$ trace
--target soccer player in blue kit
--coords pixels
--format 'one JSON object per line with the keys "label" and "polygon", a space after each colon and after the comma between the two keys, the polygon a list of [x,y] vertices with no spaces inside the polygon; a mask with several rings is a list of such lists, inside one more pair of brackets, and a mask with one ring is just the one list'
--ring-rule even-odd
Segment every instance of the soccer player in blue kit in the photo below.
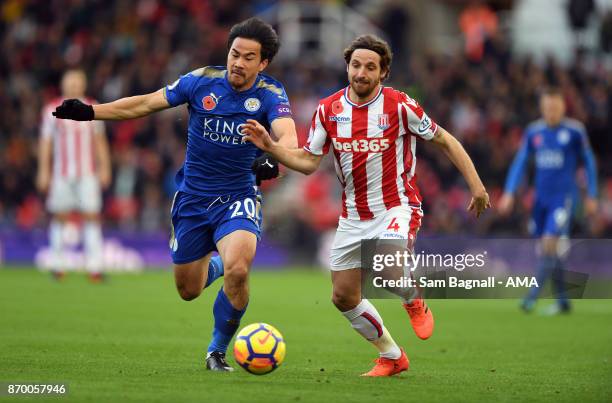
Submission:
{"label": "soccer player in blue kit", "polygon": [[509,171],[504,192],[499,205],[500,214],[507,215],[512,210],[514,203],[514,194],[519,186],[530,157],[535,155],[535,202],[533,207],[530,228],[534,236],[541,239],[541,256],[536,272],[537,286],[532,287],[520,306],[527,312],[532,311],[544,281],[551,276],[558,303],[551,312],[570,312],[570,305],[566,295],[563,276],[563,263],[558,253],[558,239],[569,235],[571,220],[578,192],[576,181],[576,172],[581,162],[584,166],[587,176],[587,196],[584,203],[585,214],[592,217],[597,211],[597,180],[595,159],[584,127],[580,122],[565,117],[565,103],[562,93],[557,88],[549,88],[541,95],[540,104],[542,118],[529,125],[525,132],[522,144]]}
{"label": "soccer player in blue kit", "polygon": [[[282,85],[274,79],[262,73],[276,54],[280,45],[276,32],[271,26],[256,18],[251,18],[233,26],[229,34],[227,66],[204,67],[182,76],[172,84],[150,94],[123,98],[106,104],[86,105],[75,99],[64,101],[53,114],[58,118],[80,120],[118,120],[138,118],[165,109],[188,103],[189,121],[186,158],[176,177],[178,189],[173,201],[170,246],[176,285],[180,296],[187,301],[194,299],[217,278],[224,274],[224,283],[217,296],[213,306],[214,322],[213,336],[206,357],[206,368],[217,371],[233,371],[225,359],[226,350],[246,310],[249,298],[248,276],[261,230],[260,194],[255,183],[278,176],[278,163],[271,157],[260,152],[254,145],[243,140],[242,127],[248,119],[253,119],[270,129],[285,146],[292,148],[297,147],[297,136],[288,98]],[[212,257],[212,251],[218,251],[219,256]]]}

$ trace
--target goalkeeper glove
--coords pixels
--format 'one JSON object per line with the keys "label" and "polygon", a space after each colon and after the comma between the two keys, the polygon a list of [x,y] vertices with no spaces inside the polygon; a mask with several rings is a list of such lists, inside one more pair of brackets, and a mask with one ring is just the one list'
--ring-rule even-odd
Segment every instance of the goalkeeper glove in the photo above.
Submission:
{"label": "goalkeeper glove", "polygon": [[90,121],[94,119],[94,111],[92,105],[85,104],[77,99],[67,99],[69,100],[64,100],[62,104],[56,108],[55,112],[52,112],[52,115],[59,119],[68,119],[80,121]]}
{"label": "goalkeeper glove", "polygon": [[276,178],[279,174],[279,165],[277,160],[268,154],[263,154],[263,155],[255,159],[252,166],[252,169],[256,176],[256,183],[258,187],[260,185],[262,180],[267,180]]}

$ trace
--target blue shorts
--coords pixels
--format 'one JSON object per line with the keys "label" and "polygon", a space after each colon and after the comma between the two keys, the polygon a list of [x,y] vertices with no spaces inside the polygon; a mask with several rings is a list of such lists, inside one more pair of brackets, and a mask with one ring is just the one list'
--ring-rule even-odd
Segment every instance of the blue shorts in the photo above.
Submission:
{"label": "blue shorts", "polygon": [[170,247],[172,259],[175,264],[182,264],[192,262],[201,258],[213,251],[217,250],[217,242],[225,236],[237,230],[245,230],[253,233],[260,239],[262,217],[261,210],[261,193],[253,191],[252,193],[243,194],[205,197],[181,192],[175,194],[171,210],[172,220]]}
{"label": "blue shorts", "polygon": [[535,204],[532,213],[532,218],[530,224],[530,230],[533,235],[538,238],[544,236],[555,236],[557,237],[569,235],[571,222],[573,211],[573,199],[572,195],[561,195],[557,196],[549,196],[544,200],[540,198],[536,198]]}

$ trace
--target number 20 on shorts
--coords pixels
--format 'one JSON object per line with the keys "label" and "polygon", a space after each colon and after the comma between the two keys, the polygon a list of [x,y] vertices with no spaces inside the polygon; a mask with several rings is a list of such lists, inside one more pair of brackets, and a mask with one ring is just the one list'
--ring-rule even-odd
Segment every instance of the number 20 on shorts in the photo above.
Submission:
{"label": "number 20 on shorts", "polygon": [[259,210],[259,203],[256,203],[252,198],[247,198],[247,199],[235,201],[230,207],[232,211],[231,218],[235,218],[242,217],[250,219],[256,221],[258,216]]}

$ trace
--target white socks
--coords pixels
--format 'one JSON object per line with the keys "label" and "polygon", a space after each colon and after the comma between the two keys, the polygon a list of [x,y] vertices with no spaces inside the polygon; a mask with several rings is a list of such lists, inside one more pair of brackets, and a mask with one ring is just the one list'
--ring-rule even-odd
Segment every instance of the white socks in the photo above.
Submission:
{"label": "white socks", "polygon": [[102,268],[102,251],[103,241],[100,223],[93,221],[86,221],[84,225],[84,240],[85,262],[85,268],[90,273],[99,273]]}
{"label": "white socks", "polygon": [[396,359],[401,356],[401,351],[383,324],[383,320],[374,306],[366,299],[362,299],[360,303],[354,308],[348,311],[342,313],[351,323],[352,327],[367,340],[371,342],[379,351],[381,357]]}
{"label": "white socks", "polygon": [[51,221],[49,228],[49,240],[52,258],[51,269],[55,271],[61,271],[65,270],[64,252],[63,231],[64,226],[61,221],[55,219]]}
{"label": "white socks", "polygon": [[380,356],[391,359],[396,359],[400,358],[401,354],[401,350],[400,349],[392,337],[387,329],[383,325],[383,335],[377,340],[372,341],[372,342],[380,352]]}

